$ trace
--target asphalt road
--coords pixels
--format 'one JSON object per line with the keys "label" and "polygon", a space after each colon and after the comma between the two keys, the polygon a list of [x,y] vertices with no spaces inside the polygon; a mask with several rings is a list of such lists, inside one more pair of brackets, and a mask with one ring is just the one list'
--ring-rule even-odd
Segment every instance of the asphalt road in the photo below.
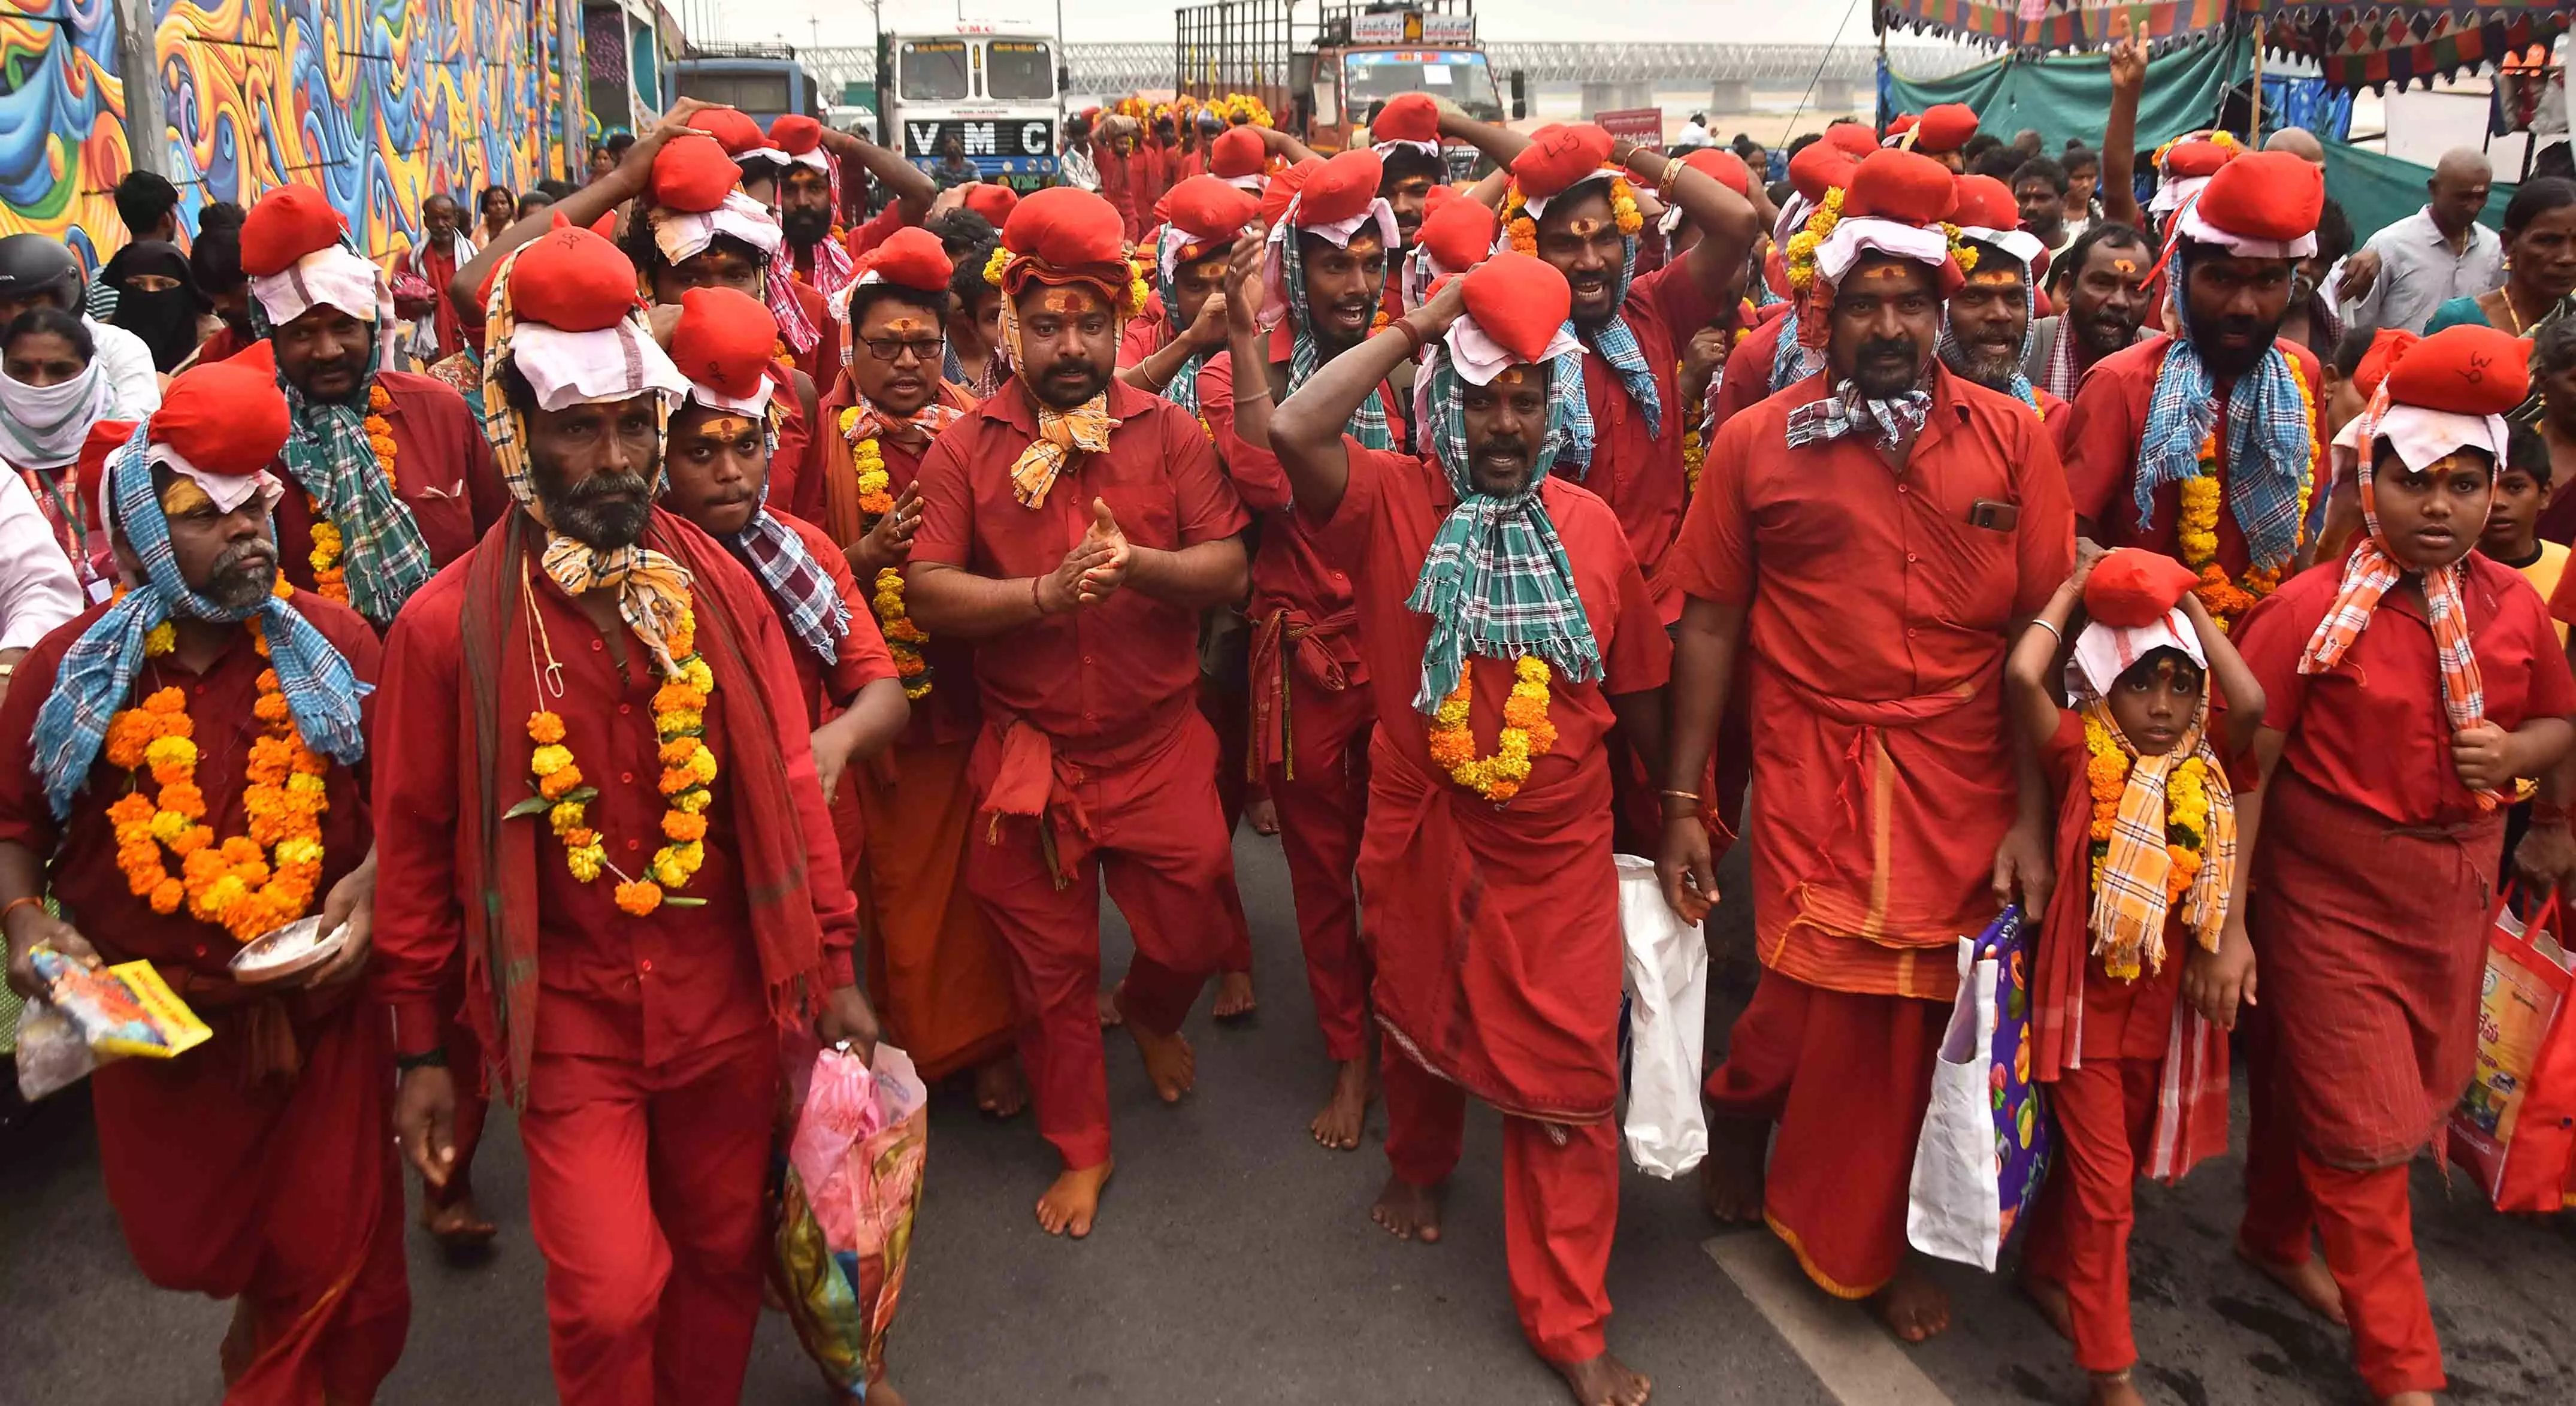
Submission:
{"label": "asphalt road", "polygon": [[[1250,1028],[1216,1029],[1202,1010],[1188,1029],[1199,1050],[1199,1091],[1176,1109],[1159,1106],[1124,1040],[1109,1044],[1119,1170],[1088,1242],[1051,1241],[1029,1215],[1053,1161],[1027,1120],[994,1125],[954,1093],[939,1099],[910,1281],[892,1340],[893,1379],[914,1403],[1419,1403],[1423,1406],[1549,1406],[1564,1393],[1521,1342],[1504,1285],[1495,1118],[1475,1112],[1440,1246],[1393,1242],[1365,1217],[1385,1170],[1380,1117],[1357,1153],[1320,1151],[1303,1130],[1326,1088],[1276,845],[1247,835],[1237,843],[1247,907],[1253,915],[1262,1011]],[[2068,1352],[2003,1280],[1957,1265],[1939,1271],[1958,1297],[1957,1329],[1923,1349],[1898,1349],[1856,1309],[1811,1293],[1764,1234],[1715,1237],[1687,1184],[1629,1173],[1611,1274],[1613,1350],[1657,1378],[1657,1403],[2079,1403],[2084,1386]],[[131,1267],[101,1190],[85,1103],[60,1096],[0,1144],[0,1402],[191,1406],[219,1399],[213,1349],[227,1316],[220,1304],[152,1290]],[[2341,1334],[2234,1264],[2226,1250],[2242,1194],[2232,1158],[2204,1167],[2179,1191],[2144,1188],[2133,1256],[2143,1385],[2152,1400],[2180,1403],[2340,1403],[2364,1399]],[[2576,1226],[2508,1221],[2422,1162],[2417,1169],[2418,1233],[2459,1402],[2576,1401]],[[415,1235],[411,1343],[381,1399],[388,1406],[510,1406],[551,1401],[538,1257],[527,1237],[518,1145],[507,1116],[496,1116],[475,1179],[505,1235],[485,1263],[454,1268]],[[764,1404],[828,1401],[781,1318],[766,1316],[743,1399]],[[1721,911],[1721,936],[1741,935],[1742,904]],[[1713,1051],[1735,1007],[1712,1010]]]}

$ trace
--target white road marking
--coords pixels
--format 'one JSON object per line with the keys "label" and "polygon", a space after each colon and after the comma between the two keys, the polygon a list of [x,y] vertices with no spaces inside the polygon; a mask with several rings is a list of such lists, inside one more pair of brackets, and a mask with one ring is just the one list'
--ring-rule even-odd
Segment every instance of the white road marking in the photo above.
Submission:
{"label": "white road marking", "polygon": [[1755,1230],[1708,1239],[1702,1246],[1810,1369],[1828,1393],[1844,1406],[1951,1406],[1951,1401],[1863,1305],[1835,1300],[1812,1285],[1788,1248],[1775,1235]]}

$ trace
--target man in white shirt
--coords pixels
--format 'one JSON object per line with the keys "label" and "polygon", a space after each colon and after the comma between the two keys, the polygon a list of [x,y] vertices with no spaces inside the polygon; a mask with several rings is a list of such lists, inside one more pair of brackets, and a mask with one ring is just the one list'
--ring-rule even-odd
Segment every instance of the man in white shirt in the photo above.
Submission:
{"label": "man in white shirt", "polygon": [[114,416],[139,420],[160,407],[161,397],[154,360],[148,345],[132,333],[84,315],[84,275],[68,247],[58,240],[33,232],[0,237],[0,329],[30,307],[43,303],[80,315],[95,344],[95,358],[112,386]]}
{"label": "man in white shirt", "polygon": [[1675,142],[1675,151],[1685,151],[1711,145],[1710,134],[1705,124],[1705,115],[1694,111],[1680,130]]}
{"label": "man in white shirt", "polygon": [[1096,192],[1100,189],[1100,178],[1091,149],[1091,124],[1087,118],[1077,115],[1067,118],[1064,128],[1065,147],[1059,162],[1060,184]]}
{"label": "man in white shirt", "polygon": [[2420,334],[2439,305],[2455,298],[2479,296],[2503,285],[2503,246],[2499,234],[2476,223],[2492,187],[2492,170],[2484,154],[2463,147],[2444,154],[2427,184],[2430,200],[2423,209],[2380,230],[2366,244],[2362,254],[2376,261],[2376,276],[2353,304],[2350,325],[2357,329],[2397,328]]}
{"label": "man in white shirt", "polygon": [[16,472],[0,465],[0,697],[5,697],[16,663],[39,639],[80,614],[84,605],[67,557],[29,489]]}

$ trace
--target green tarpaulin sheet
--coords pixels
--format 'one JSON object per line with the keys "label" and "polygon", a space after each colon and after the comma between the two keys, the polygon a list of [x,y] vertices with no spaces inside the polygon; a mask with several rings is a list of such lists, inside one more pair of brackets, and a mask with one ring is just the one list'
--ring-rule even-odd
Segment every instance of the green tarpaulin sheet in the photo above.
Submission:
{"label": "green tarpaulin sheet", "polygon": [[[1935,104],[1962,101],[1980,114],[1980,129],[2008,141],[2023,128],[2039,130],[2045,151],[2056,152],[2071,138],[2092,148],[2100,144],[2109,107],[2110,87],[2106,63],[2101,56],[2077,55],[2029,61],[2006,58],[1939,80],[1915,81],[1891,72],[1881,95],[1899,111],[1918,113]],[[2151,150],[2170,138],[2212,124],[2230,87],[2251,75],[2251,43],[2241,40],[2183,48],[2152,60],[2138,120],[2138,144]]]}

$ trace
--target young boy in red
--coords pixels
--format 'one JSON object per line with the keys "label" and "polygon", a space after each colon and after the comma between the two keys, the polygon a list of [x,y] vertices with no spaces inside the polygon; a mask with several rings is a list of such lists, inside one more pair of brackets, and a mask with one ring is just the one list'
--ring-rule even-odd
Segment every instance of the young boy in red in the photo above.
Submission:
{"label": "young boy in red", "polygon": [[[2230,945],[2217,959],[2224,979],[2257,961],[2268,1037],[2249,1046],[2257,1114],[2247,1154],[2248,1204],[2238,1251],[2320,1309],[2340,1308],[2351,1327],[2359,1375],[2380,1401],[2427,1406],[2446,1382],[2411,1232],[2407,1165],[2446,1118],[2469,1077],[2504,813],[2516,779],[2548,771],[2569,748],[2576,687],[2540,597],[2517,572],[2474,553],[2508,441],[2503,417],[2528,391],[2525,346],[2496,329],[2461,326],[2425,339],[2397,357],[2366,411],[2335,438],[2338,467],[2355,480],[2367,530],[2348,556],[2288,581],[2240,624],[2237,642],[2268,698],[2255,749],[2260,812],[2240,798],[2252,849],[2251,954]],[[2311,1259],[2311,1231],[2321,1238],[2331,1293]],[[2234,981],[2250,1004],[2257,986],[2251,969]]]}
{"label": "young boy in red", "polygon": [[2024,1261],[2024,1284],[2093,1378],[2090,1399],[2099,1406],[2137,1406],[2126,1262],[2134,1181],[2141,1172],[2169,1183],[2224,1147],[2228,1127],[2225,1031],[2185,996],[2188,971],[2206,974],[2229,930],[2241,944],[2236,815],[2223,757],[2242,755],[2263,715],[2263,691],[2192,591],[2195,574],[2170,558],[2133,548],[2101,554],[2086,547],[2073,573],[2017,642],[2006,666],[2011,716],[2049,760],[2060,790],[2058,884],[2038,940],[2033,980],[2032,1078],[2051,1085],[2061,1153],[2037,1208]]}

